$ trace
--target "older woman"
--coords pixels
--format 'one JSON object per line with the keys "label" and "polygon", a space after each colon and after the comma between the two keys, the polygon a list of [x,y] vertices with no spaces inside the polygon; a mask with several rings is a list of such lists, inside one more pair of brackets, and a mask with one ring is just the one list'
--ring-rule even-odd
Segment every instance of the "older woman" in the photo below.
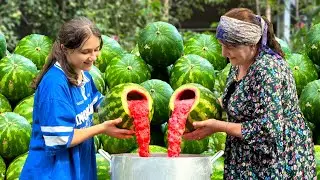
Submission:
{"label": "older woman", "polygon": [[216,36],[222,46],[222,54],[229,59],[232,64],[221,103],[228,116],[228,122],[212,119],[194,123],[196,130],[184,135],[184,139],[200,139],[216,132],[224,132],[228,134],[226,143],[225,156],[225,179],[315,179],[315,164],[311,134],[298,105],[298,99],[294,79],[287,63],[283,58],[283,53],[275,39],[272,24],[266,19],[256,15],[250,9],[239,8],[231,10],[221,17]]}

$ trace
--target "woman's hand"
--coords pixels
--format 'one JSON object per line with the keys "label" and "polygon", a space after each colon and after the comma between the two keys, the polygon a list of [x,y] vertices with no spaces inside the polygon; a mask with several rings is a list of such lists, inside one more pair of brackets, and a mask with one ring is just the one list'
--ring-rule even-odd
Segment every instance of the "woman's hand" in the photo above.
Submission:
{"label": "woman's hand", "polygon": [[106,133],[105,134],[113,137],[123,139],[130,138],[136,133],[133,130],[123,129],[118,128],[116,125],[122,122],[122,120],[123,119],[119,118],[114,120],[109,120],[104,122],[101,124],[103,128],[103,129],[102,133]]}
{"label": "woman's hand", "polygon": [[217,132],[217,130],[215,126],[215,122],[218,120],[212,119],[202,121],[194,122],[193,125],[196,130],[192,131],[193,132],[185,133],[183,136],[183,138],[189,140],[199,140],[204,138],[216,132]]}

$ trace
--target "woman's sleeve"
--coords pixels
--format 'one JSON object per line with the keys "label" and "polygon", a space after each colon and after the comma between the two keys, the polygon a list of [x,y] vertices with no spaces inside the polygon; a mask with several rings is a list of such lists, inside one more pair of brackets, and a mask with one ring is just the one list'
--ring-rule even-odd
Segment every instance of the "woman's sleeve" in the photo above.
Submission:
{"label": "woman's sleeve", "polygon": [[257,143],[276,142],[280,136],[282,131],[281,123],[283,112],[281,101],[281,91],[285,91],[281,87],[281,73],[280,73],[269,67],[266,67],[259,71],[255,74],[259,74],[255,78],[255,82],[252,87],[254,92],[251,98],[253,105],[254,111],[253,115],[254,119],[253,120],[242,123],[242,132],[243,139],[246,143],[251,144]]}
{"label": "woman's sleeve", "polygon": [[60,99],[48,99],[38,105],[39,111],[40,127],[44,140],[46,153],[47,152],[50,154],[54,154],[58,151],[65,149],[69,147],[73,137],[74,131],[76,124],[76,114],[74,110],[71,105],[64,101]]}

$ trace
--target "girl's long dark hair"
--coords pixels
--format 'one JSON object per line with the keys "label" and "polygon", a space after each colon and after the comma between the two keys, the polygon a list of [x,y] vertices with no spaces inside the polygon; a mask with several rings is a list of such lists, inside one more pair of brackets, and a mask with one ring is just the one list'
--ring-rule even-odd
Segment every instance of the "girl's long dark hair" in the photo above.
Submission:
{"label": "girl's long dark hair", "polygon": [[57,61],[60,63],[61,67],[65,73],[69,82],[73,85],[78,85],[77,78],[78,80],[78,76],[71,66],[68,62],[66,56],[66,50],[65,48],[73,50],[80,48],[83,43],[92,35],[97,36],[100,40],[100,49],[102,46],[102,41],[101,34],[98,28],[88,19],[84,17],[77,17],[63,24],[54,43],[50,54],[47,59],[46,63],[43,67],[39,75],[37,76],[32,85],[33,88],[36,89],[40,83],[43,77],[52,65],[54,65]]}

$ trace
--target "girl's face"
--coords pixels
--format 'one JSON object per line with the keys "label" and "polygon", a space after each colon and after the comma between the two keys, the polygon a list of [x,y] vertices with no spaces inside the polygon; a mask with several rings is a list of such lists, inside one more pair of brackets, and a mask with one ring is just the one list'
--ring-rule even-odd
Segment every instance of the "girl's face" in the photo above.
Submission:
{"label": "girl's face", "polygon": [[76,73],[80,74],[81,70],[85,71],[89,71],[94,62],[99,54],[100,50],[100,40],[97,36],[91,35],[79,48],[75,49],[67,49],[66,55],[68,63],[73,67]]}
{"label": "girl's face", "polygon": [[247,64],[251,62],[255,56],[257,51],[257,47],[254,45],[236,45],[225,43],[221,43],[223,42],[219,41],[222,46],[222,55],[225,57],[229,58],[230,63],[233,65],[242,65]]}

